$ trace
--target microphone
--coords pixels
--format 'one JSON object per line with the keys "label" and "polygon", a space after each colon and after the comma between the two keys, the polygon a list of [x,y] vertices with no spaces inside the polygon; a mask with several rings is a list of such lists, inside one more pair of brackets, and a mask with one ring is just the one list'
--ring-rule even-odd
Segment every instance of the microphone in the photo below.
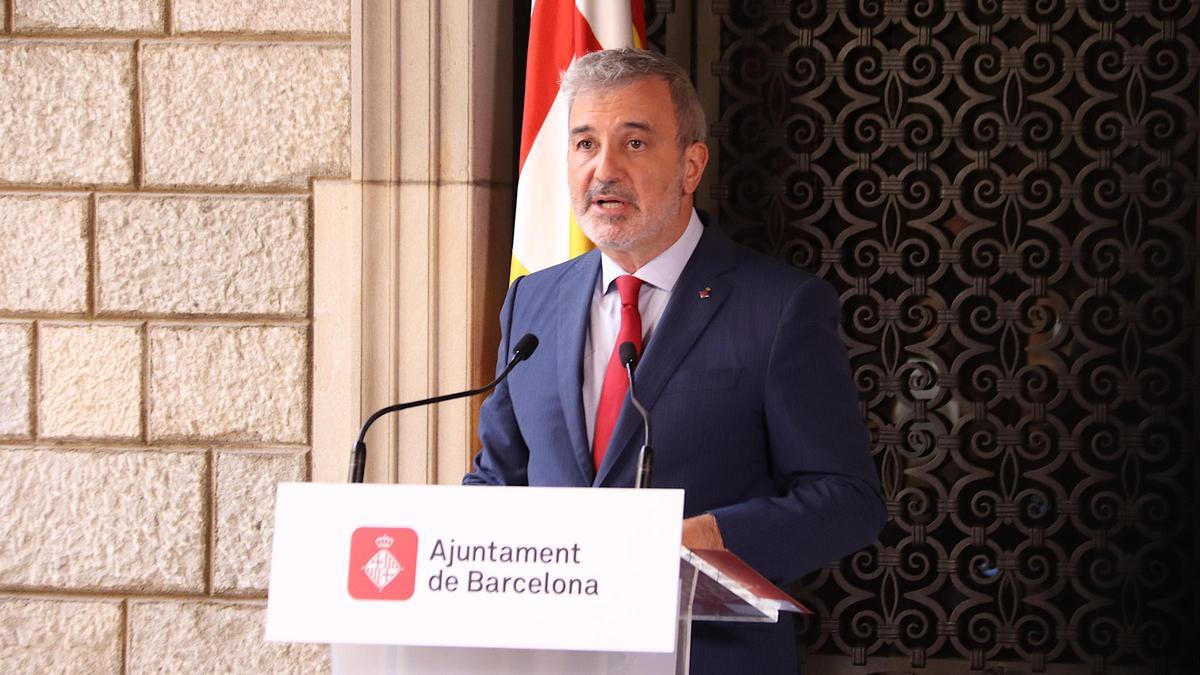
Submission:
{"label": "microphone", "polygon": [[637,398],[634,385],[634,372],[638,359],[638,351],[632,342],[627,341],[620,344],[618,348],[618,356],[625,367],[629,383],[629,390],[631,401],[643,419],[645,431],[644,442],[639,454],[635,488],[649,488],[651,483],[653,463],[653,449],[651,443],[651,432],[650,417],[648,412]]}
{"label": "microphone", "polygon": [[367,452],[365,437],[371,425],[379,418],[387,414],[407,409],[485,393],[494,388],[503,381],[517,364],[529,358],[538,347],[538,338],[529,332],[520,338],[513,350],[511,359],[500,374],[491,382],[480,388],[413,401],[390,405],[374,412],[363,424],[353,450],[349,474],[349,483],[362,483],[364,478]]}

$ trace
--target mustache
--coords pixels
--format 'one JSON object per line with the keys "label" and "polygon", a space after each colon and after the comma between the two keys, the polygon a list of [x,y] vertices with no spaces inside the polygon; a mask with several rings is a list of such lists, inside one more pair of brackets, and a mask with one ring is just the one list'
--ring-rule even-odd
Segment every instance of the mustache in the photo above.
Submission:
{"label": "mustache", "polygon": [[627,190],[621,188],[618,183],[599,183],[589,187],[585,195],[587,203],[593,202],[601,195],[605,195],[629,203],[635,203],[635,196]]}

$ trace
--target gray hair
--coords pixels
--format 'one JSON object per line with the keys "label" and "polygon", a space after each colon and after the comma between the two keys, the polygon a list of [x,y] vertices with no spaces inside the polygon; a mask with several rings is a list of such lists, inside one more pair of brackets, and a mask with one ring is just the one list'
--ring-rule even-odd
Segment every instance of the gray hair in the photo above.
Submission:
{"label": "gray hair", "polygon": [[604,88],[625,86],[646,78],[659,77],[667,83],[678,129],[678,143],[681,149],[695,142],[704,142],[706,135],[706,119],[698,95],[687,74],[682,68],[668,58],[650,50],[619,48],[588,53],[574,62],[562,75],[560,89],[566,96],[569,110],[580,92]]}

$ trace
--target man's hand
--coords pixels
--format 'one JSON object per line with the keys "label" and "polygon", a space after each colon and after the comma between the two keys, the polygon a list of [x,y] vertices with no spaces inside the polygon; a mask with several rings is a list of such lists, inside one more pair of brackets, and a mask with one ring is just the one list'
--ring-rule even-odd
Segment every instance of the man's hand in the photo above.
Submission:
{"label": "man's hand", "polygon": [[690,549],[714,549],[719,550],[724,549],[723,539],[715,518],[710,514],[706,513],[699,516],[688,518],[683,521],[682,534],[682,545]]}

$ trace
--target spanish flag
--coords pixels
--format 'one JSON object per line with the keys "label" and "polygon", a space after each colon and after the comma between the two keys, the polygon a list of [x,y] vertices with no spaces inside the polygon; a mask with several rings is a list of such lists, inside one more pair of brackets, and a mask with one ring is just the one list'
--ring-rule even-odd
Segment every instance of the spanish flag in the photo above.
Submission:
{"label": "spanish flag", "polygon": [[645,48],[645,25],[643,0],[534,0],[531,12],[513,247],[510,279],[557,264],[590,249],[591,245],[577,225],[571,211],[566,175],[568,128],[568,112],[565,99],[559,95],[559,78],[575,59],[591,51],[623,47]]}

